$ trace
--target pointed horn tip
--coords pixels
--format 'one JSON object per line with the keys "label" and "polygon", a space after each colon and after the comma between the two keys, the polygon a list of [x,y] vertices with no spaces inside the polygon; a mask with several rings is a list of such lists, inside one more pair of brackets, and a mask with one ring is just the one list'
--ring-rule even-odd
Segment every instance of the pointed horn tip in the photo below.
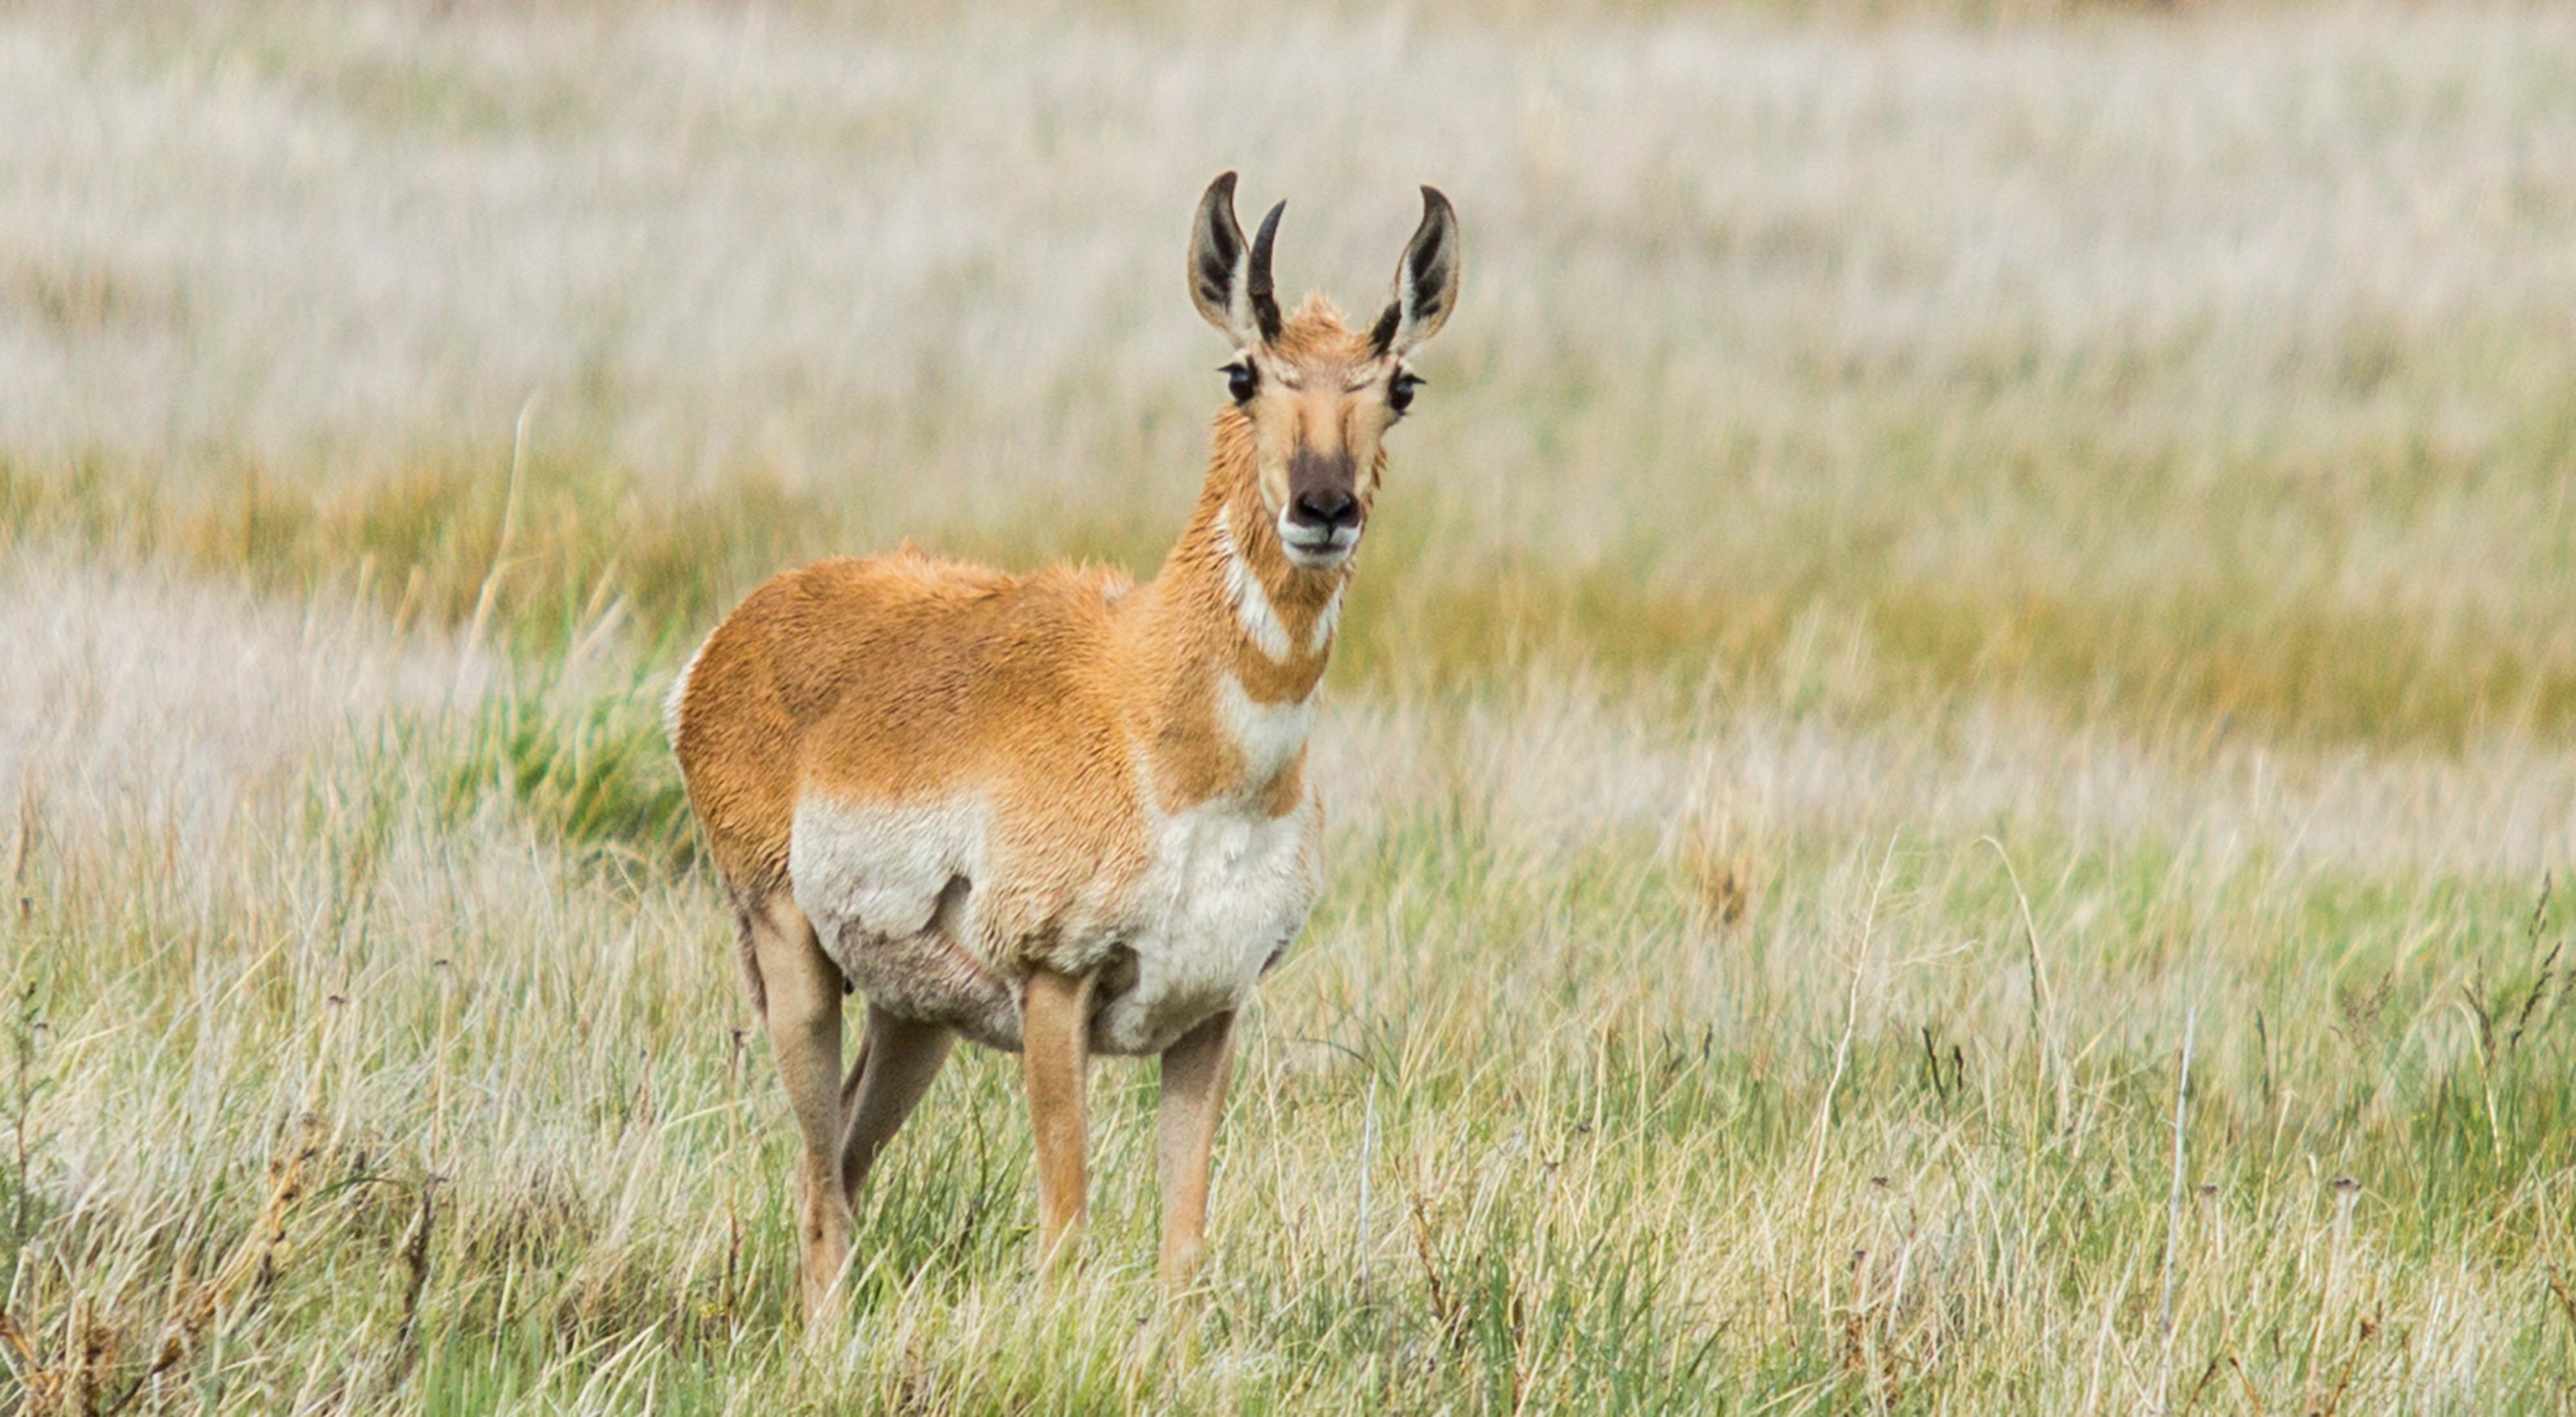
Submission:
{"label": "pointed horn tip", "polygon": [[1283,199],[1269,209],[1259,227],[1251,245],[1250,264],[1252,290],[1258,296],[1267,296],[1272,289],[1271,263],[1277,227],[1286,206]]}

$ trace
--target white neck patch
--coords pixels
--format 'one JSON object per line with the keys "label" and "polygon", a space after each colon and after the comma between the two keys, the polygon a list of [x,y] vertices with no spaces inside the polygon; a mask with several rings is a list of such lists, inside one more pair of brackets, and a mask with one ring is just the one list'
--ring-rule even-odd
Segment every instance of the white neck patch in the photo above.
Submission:
{"label": "white neck patch", "polygon": [[1238,680],[1225,674],[1218,683],[1218,707],[1221,724],[1245,758],[1247,784],[1258,787],[1270,784],[1305,745],[1316,716],[1319,695],[1310,691],[1305,698],[1293,702],[1266,704],[1253,701]]}
{"label": "white neck patch", "polygon": [[1345,586],[1345,582],[1335,585],[1313,628],[1310,638],[1309,653],[1322,654],[1328,649],[1337,631]]}
{"label": "white neck patch", "polygon": [[[1254,646],[1274,662],[1287,660],[1290,652],[1289,634],[1256,574],[1242,555],[1230,526],[1230,508],[1221,508],[1217,528],[1225,561],[1226,591],[1241,627]],[[1338,595],[1330,615],[1338,615]]]}

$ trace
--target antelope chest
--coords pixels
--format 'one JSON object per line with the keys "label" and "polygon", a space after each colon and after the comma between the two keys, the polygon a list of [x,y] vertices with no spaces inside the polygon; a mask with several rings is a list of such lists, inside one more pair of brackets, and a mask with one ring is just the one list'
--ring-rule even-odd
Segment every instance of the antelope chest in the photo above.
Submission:
{"label": "antelope chest", "polygon": [[[1321,888],[1321,808],[1309,788],[1285,814],[1270,815],[1268,787],[1301,753],[1315,717],[1315,696],[1288,703],[1259,704],[1229,675],[1217,685],[1216,708],[1221,730],[1240,758],[1242,788],[1170,813],[1146,809],[1147,866],[1112,916],[1111,966],[1102,979],[1104,1001],[1095,1019],[1092,1044],[1101,1051],[1130,1054],[1159,1051],[1212,1014],[1239,1007],[1300,930]],[[1135,775],[1144,802],[1154,802],[1150,770],[1140,762]]]}
{"label": "antelope chest", "polygon": [[1321,809],[1310,793],[1288,814],[1271,818],[1255,802],[1219,799],[1152,821],[1149,863],[1119,918],[1093,1034],[1093,1046],[1103,1052],[1137,1054],[1160,1051],[1209,1016],[1242,1006],[1265,970],[1280,957],[1302,927],[1320,888]]}

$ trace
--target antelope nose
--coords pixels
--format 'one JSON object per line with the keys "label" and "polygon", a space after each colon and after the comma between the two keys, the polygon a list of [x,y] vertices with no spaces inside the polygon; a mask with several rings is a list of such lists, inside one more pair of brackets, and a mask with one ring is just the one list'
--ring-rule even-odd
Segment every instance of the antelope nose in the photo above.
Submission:
{"label": "antelope nose", "polygon": [[1349,493],[1336,489],[1325,489],[1300,493],[1295,500],[1294,511],[1297,521],[1337,530],[1355,524],[1359,518],[1358,503]]}

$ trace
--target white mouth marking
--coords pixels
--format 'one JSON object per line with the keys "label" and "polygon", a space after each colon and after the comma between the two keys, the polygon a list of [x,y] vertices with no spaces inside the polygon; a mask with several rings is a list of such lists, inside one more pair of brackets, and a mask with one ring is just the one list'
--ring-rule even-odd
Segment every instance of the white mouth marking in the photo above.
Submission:
{"label": "white mouth marking", "polygon": [[1320,538],[1299,535],[1302,530],[1284,511],[1278,517],[1276,528],[1286,554],[1293,563],[1304,569],[1335,569],[1347,560],[1360,540],[1362,528],[1356,525],[1335,528]]}
{"label": "white mouth marking", "polygon": [[1226,590],[1241,627],[1253,644],[1273,662],[1284,662],[1290,654],[1290,640],[1285,627],[1255,573],[1242,555],[1230,527],[1230,508],[1221,508],[1217,528],[1225,559]]}

